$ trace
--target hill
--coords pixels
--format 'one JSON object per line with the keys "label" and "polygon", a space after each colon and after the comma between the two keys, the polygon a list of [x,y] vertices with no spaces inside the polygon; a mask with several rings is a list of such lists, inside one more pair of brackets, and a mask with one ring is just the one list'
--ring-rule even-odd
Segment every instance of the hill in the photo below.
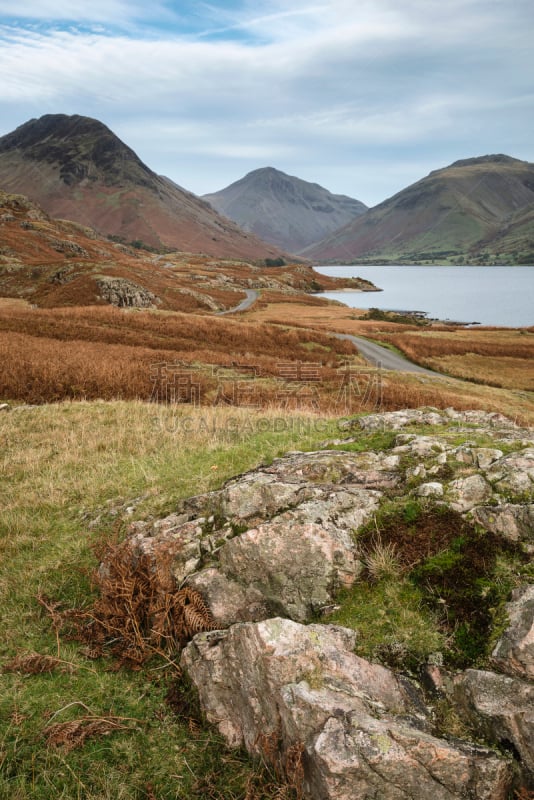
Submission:
{"label": "hill", "polygon": [[505,263],[515,263],[525,257],[528,250],[534,251],[534,246],[529,242],[534,206],[534,164],[502,155],[492,155],[458,161],[450,166],[432,172],[426,177],[398,193],[315,245],[300,251],[313,260],[333,260],[344,263],[354,260],[397,261],[410,262],[440,260],[457,262],[499,259]]}
{"label": "hill", "polygon": [[270,167],[253,170],[241,179],[220,191],[205,195],[203,199],[208,201],[217,211],[235,221],[244,229],[285,250],[295,253],[316,242],[365,212],[367,208],[362,202],[346,196],[333,194],[316,183],[307,182]]}
{"label": "hill", "polygon": [[[150,307],[172,311],[209,312],[233,309],[252,290],[266,296],[300,297],[304,293],[345,286],[366,291],[375,289],[371,283],[357,279],[348,282],[319,275],[307,264],[287,264],[283,266],[262,267],[235,259],[179,253],[156,255],[142,248],[126,246],[100,236],[92,229],[73,222],[53,219],[37,205],[22,195],[9,194],[0,190],[0,296],[25,300],[38,307],[89,306],[110,304],[118,306]],[[306,296],[309,303],[326,301]]]}
{"label": "hill", "polygon": [[42,206],[46,212],[55,217],[70,219],[125,242],[140,241],[153,247],[249,259],[277,258],[281,255],[277,249],[240,230],[234,223],[222,218],[204,201],[150,170],[126,144],[101,122],[84,116],[55,114],[28,121],[14,131],[0,138],[0,187],[7,191],[25,195]]}

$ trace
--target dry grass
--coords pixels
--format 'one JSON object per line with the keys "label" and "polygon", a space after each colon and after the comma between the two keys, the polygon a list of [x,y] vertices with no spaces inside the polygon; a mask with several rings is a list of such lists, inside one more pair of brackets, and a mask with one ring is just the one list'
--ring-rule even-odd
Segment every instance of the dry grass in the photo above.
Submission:
{"label": "dry grass", "polygon": [[501,329],[426,329],[418,332],[399,332],[383,331],[377,335],[379,339],[395,345],[410,359],[429,367],[465,379],[476,381],[487,385],[513,389],[534,390],[534,331]]}
{"label": "dry grass", "polygon": [[437,407],[476,408],[499,411],[526,424],[534,423],[534,401],[525,393],[534,389],[534,330],[497,329],[489,328],[465,329],[441,325],[423,328],[383,321],[358,319],[359,310],[336,304],[313,306],[303,303],[292,304],[289,312],[286,303],[280,302],[250,311],[247,318],[282,325],[290,312],[292,325],[312,330],[333,331],[363,336],[395,346],[413,361],[460,380],[418,378],[414,376],[386,373],[384,377],[383,408],[387,410],[420,405],[432,405]]}
{"label": "dry grass", "polygon": [[[0,329],[3,333],[0,345],[0,360],[3,365],[0,381],[0,397],[38,403],[69,399],[151,399],[156,388],[154,364],[171,364],[175,373],[201,367],[193,377],[199,394],[211,403],[222,376],[212,367],[222,367],[233,372],[224,373],[229,380],[250,376],[252,367],[256,378],[271,379],[281,376],[281,363],[317,365],[321,381],[332,382],[335,378],[334,368],[355,354],[350,345],[319,333],[312,337],[309,332],[211,317],[144,312],[130,313],[107,307],[98,307],[74,309],[18,309],[0,312]],[[276,390],[266,385],[262,389],[263,403],[272,401]]]}
{"label": "dry grass", "polygon": [[[341,397],[341,365],[365,366],[350,343],[332,338],[326,332],[336,330],[366,335],[402,346],[412,358],[472,382],[384,373],[380,404],[384,410],[425,405],[495,410],[530,423],[534,418],[534,407],[528,397],[488,387],[496,385],[527,389],[533,386],[532,360],[534,336],[529,332],[484,330],[417,330],[378,321],[359,321],[351,317],[354,310],[334,305],[302,305],[289,295],[290,302],[279,303],[241,315],[239,319],[182,313],[120,310],[112,307],[33,309],[20,301],[0,303],[0,363],[0,399],[39,403],[69,399],[164,399],[156,382],[154,364],[170,364],[180,381],[189,375],[191,385],[180,398],[181,402],[212,404],[275,406],[289,407],[280,365],[291,365],[294,372],[305,364],[318,372],[314,383],[301,385],[288,402],[338,415],[376,409],[377,396],[361,397],[348,407]],[[455,345],[458,355],[446,355],[446,348]]]}

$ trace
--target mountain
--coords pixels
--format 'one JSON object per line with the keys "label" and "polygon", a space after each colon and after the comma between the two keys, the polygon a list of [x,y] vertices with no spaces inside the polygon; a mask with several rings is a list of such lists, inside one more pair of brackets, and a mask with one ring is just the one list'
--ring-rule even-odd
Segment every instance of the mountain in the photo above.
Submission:
{"label": "mountain", "polygon": [[124,241],[140,241],[151,246],[212,255],[250,259],[276,258],[281,255],[277,249],[240,230],[237,225],[221,217],[204,201],[150,170],[129,147],[101,122],[87,117],[56,114],[31,120],[0,139],[0,188],[28,196],[54,217],[67,218]]}
{"label": "mountain", "polygon": [[333,260],[340,262],[360,260],[418,261],[444,259],[461,261],[482,259],[490,253],[496,257],[500,247],[501,259],[514,261],[510,240],[506,245],[506,231],[515,224],[522,226],[522,246],[528,246],[528,228],[532,229],[532,219],[521,222],[522,216],[534,210],[534,164],[502,155],[489,155],[455,162],[450,166],[437,170],[375,207],[315,245],[302,250],[301,254],[316,261]]}
{"label": "mountain", "polygon": [[335,195],[317,184],[307,182],[270,167],[253,170],[236,182],[217,192],[203,196],[217,211],[235,221],[244,229],[285,250],[295,253],[316,242],[365,212],[367,208],[362,202],[343,195]]}

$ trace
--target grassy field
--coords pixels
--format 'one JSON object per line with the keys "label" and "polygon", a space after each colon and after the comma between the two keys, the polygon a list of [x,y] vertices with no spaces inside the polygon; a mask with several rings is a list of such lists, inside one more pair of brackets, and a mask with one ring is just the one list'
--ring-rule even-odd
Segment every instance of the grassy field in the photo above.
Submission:
{"label": "grassy field", "polygon": [[[187,412],[188,425],[176,410],[135,402],[64,403],[0,414],[0,505],[4,508],[0,525],[0,665],[32,652],[59,661],[54,671],[38,674],[0,673],[0,797],[4,800],[47,800],[55,798],[94,800],[249,798],[294,797],[270,771],[251,763],[243,753],[229,752],[213,732],[203,727],[194,708],[179,708],[172,698],[177,672],[164,660],[157,658],[141,671],[113,671],[109,662],[87,659],[80,644],[57,638],[39,596],[65,607],[86,607],[92,598],[91,572],[98,563],[92,547],[104,537],[124,532],[128,520],[170,512],[180,498],[214,488],[226,478],[291,449],[313,447],[335,430],[335,423],[286,413],[281,424],[280,415],[266,410],[253,417],[248,410],[207,409]],[[81,721],[98,722],[109,735],[93,737],[71,752],[47,743],[46,732],[53,724]]]}
{"label": "grassy field", "polygon": [[[266,303],[237,319],[201,315],[150,311],[128,311],[107,307],[36,309],[12,299],[0,301],[0,400],[16,400],[31,403],[57,402],[66,399],[169,399],[165,392],[180,391],[183,403],[274,406],[303,405],[307,393],[310,406],[330,415],[375,408],[377,395],[363,393],[349,409],[342,395],[343,371],[366,367],[351,344],[328,336],[329,331],[353,332],[395,345],[417,361],[472,381],[389,373],[381,376],[380,405],[384,410],[425,405],[492,409],[525,421],[534,421],[534,406],[528,393],[532,380],[532,334],[472,331],[435,331],[387,322],[356,320],[353,310],[335,305],[308,305],[291,298],[291,303]],[[469,359],[476,359],[486,387],[473,383]],[[468,350],[476,336],[481,345],[474,357]],[[512,360],[507,381],[500,359]],[[438,348],[439,356],[425,356],[430,346]],[[165,388],[157,371],[163,365]],[[457,355],[453,345],[461,346]]]}
{"label": "grassy field", "polygon": [[487,385],[511,389],[521,389],[530,392],[534,391],[534,329],[501,329],[481,328],[471,329],[453,328],[439,329],[427,328],[416,331],[402,332],[380,331],[377,338],[382,341],[392,343],[410,359],[436,370],[461,378]]}
{"label": "grassy field", "polygon": [[[302,303],[291,306],[291,317],[293,326],[322,331],[333,331],[366,337],[394,348],[413,361],[458,380],[433,381],[431,388],[419,379],[397,374],[390,376],[400,394],[402,387],[411,384],[418,398],[418,404],[428,404],[444,407],[442,402],[460,408],[474,407],[498,410],[513,417],[534,425],[534,329],[459,328],[447,326],[420,326],[381,320],[362,319],[366,312],[337,304],[315,308]],[[250,312],[246,317],[261,323],[282,325],[287,317],[287,308],[283,302],[277,302]],[[407,391],[406,404],[411,405]]]}
{"label": "grassy field", "polygon": [[[339,433],[337,417],[346,413],[424,406],[494,409],[525,423],[534,424],[531,385],[521,371],[530,370],[532,333],[476,332],[480,346],[473,350],[474,332],[414,330],[413,326],[357,319],[353,309],[266,293],[252,311],[235,319],[167,312],[123,311],[108,307],[36,309],[17,299],[0,301],[0,401],[8,401],[11,410],[0,412],[0,622],[0,800],[205,800],[299,800],[298,788],[264,764],[253,764],[243,752],[229,751],[203,720],[170,658],[159,655],[137,671],[120,670],[54,630],[49,609],[90,608],[96,594],[93,573],[103,546],[126,535],[130,521],[168,514],[180,499],[215,488],[228,478],[293,449],[312,449]],[[345,596],[337,620],[360,629],[360,654],[412,669],[432,652],[449,648],[450,634],[438,626],[435,610],[424,602],[424,585],[408,579],[389,551],[367,553],[367,570],[374,578]],[[372,390],[347,407],[340,400],[344,370],[365,366],[351,345],[327,335],[337,330],[384,340],[422,361],[455,374],[475,353],[487,378],[496,359],[519,361],[517,377],[504,383],[502,363],[493,367],[502,380],[498,387],[455,379],[386,372]],[[176,406],[154,401],[154,364],[173,364],[194,375],[202,401],[199,408],[192,395]],[[287,376],[314,390],[303,405],[287,403]],[[248,406],[231,392],[252,373],[259,393]],[[390,447],[394,439],[375,434],[362,437],[359,448]],[[404,505],[389,510],[412,524],[413,509]],[[500,586],[509,589],[511,570],[504,567]],[[299,381],[307,370],[317,370],[316,382]],[[417,524],[424,539],[430,522],[424,515]],[[481,663],[479,650],[464,663]]]}
{"label": "grassy field", "polygon": [[[299,788],[267,765],[252,762],[242,751],[229,751],[213,730],[204,724],[194,698],[173,664],[174,654],[157,655],[137,670],[117,669],[109,658],[94,659],[90,649],[66,637],[53,626],[54,614],[70,608],[90,610],[97,592],[92,577],[104,544],[125,537],[130,522],[170,513],[181,498],[216,488],[227,478],[295,449],[314,449],[339,433],[338,420],[311,414],[249,409],[166,407],[134,401],[60,403],[0,412],[0,503],[4,511],[0,523],[0,799],[11,800],[203,800],[299,800]],[[472,616],[483,600],[476,593],[482,569],[498,563],[498,575],[489,572],[484,585],[496,587],[487,600],[492,617],[525,568],[515,555],[496,554],[479,565],[480,545],[457,515],[428,513],[418,502],[395,496],[360,535],[368,580],[360,581],[342,599],[335,621],[358,629],[359,654],[411,671],[439,649],[451,665],[484,665],[491,640],[483,617],[483,636],[462,638],[462,609]],[[461,587],[455,579],[446,596],[457,603],[454,630],[444,628],[430,600],[443,594],[445,588],[431,582],[443,577],[442,550],[459,545],[464,549],[448,552],[456,570],[463,568]],[[395,434],[381,432],[363,435],[346,449],[388,449],[394,445]],[[419,574],[412,566],[426,558]],[[382,544],[376,545],[376,530],[381,532]],[[448,731],[464,735],[449,723]]]}

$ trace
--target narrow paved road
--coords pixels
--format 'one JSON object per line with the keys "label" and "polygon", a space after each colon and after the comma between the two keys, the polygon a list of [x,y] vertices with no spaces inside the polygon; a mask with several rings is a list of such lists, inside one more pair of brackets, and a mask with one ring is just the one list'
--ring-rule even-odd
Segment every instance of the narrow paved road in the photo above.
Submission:
{"label": "narrow paved road", "polygon": [[[429,375],[438,378],[441,374],[413,363],[401,355],[396,353],[385,347],[361,337],[348,334],[330,333],[335,337],[350,341],[354,344],[363,357],[372,364],[385,370],[403,371]],[[246,289],[246,298],[233,308],[217,313],[217,315],[231,314],[248,309],[258,298],[259,292],[255,290]]]}
{"label": "narrow paved road", "polygon": [[241,301],[238,305],[232,308],[225,311],[217,312],[217,315],[224,315],[238,312],[243,311],[247,309],[258,299],[259,295],[258,291],[249,289],[245,289],[246,294],[246,298]]}
{"label": "narrow paved road", "polygon": [[383,369],[419,373],[437,377],[439,373],[430,370],[413,363],[402,356],[392,351],[385,347],[361,337],[354,336],[349,334],[333,333],[338,338],[348,340],[354,344],[366,360],[376,366],[380,366]]}

